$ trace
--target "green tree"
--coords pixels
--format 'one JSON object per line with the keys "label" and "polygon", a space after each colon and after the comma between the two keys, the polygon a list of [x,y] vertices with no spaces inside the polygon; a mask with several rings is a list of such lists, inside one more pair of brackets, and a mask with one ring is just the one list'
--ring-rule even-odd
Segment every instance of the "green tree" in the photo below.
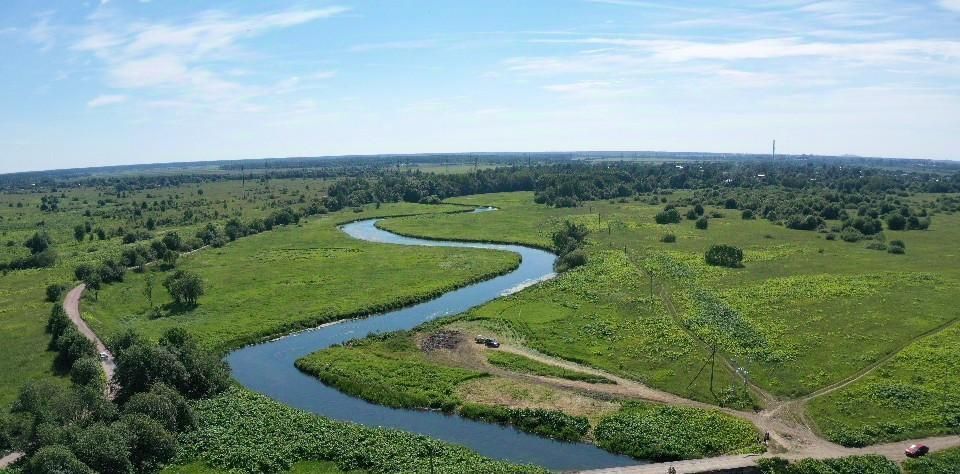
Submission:
{"label": "green tree", "polygon": [[696,220],[695,227],[698,229],[702,230],[706,230],[708,227],[708,221],[707,217],[703,216]]}
{"label": "green tree", "polygon": [[740,248],[728,245],[712,245],[705,254],[705,260],[707,264],[715,266],[722,266],[732,268],[737,268],[742,267],[743,253]]}
{"label": "green tree", "polygon": [[128,435],[129,459],[137,473],[149,473],[158,471],[162,466],[172,459],[176,452],[176,438],[155,420],[140,414],[124,415],[120,423]]}
{"label": "green tree", "polygon": [[71,445],[72,450],[79,460],[96,471],[102,473],[113,473],[122,474],[132,472],[132,465],[130,461],[130,447],[128,443],[128,434],[122,424],[116,423],[109,425],[101,423],[96,423],[79,432]]}
{"label": "green tree", "polygon": [[71,382],[77,385],[91,387],[100,390],[105,389],[106,381],[98,360],[92,357],[82,357],[74,362],[70,371],[70,376]]}
{"label": "green tree", "polygon": [[69,326],[56,341],[56,348],[58,352],[55,362],[58,366],[64,369],[68,369],[72,366],[74,362],[85,356],[94,357],[97,355],[94,343],[84,336],[72,326]]}
{"label": "green tree", "polygon": [[74,237],[77,242],[81,242],[83,241],[86,234],[86,231],[83,225],[76,225],[74,228]]}
{"label": "green tree", "polygon": [[33,255],[38,254],[45,251],[53,245],[53,239],[44,231],[42,232],[36,232],[28,239],[24,242],[24,246],[28,248]]}
{"label": "green tree", "polygon": [[197,274],[183,270],[179,270],[164,280],[163,284],[177,304],[193,306],[197,304],[198,298],[204,294],[204,285],[202,280]]}
{"label": "green tree", "polygon": [[655,222],[658,224],[672,224],[679,223],[681,219],[680,213],[675,208],[671,208],[660,212],[655,215]]}
{"label": "green tree", "polygon": [[144,294],[148,300],[148,303],[151,308],[154,306],[153,299],[153,291],[155,283],[155,276],[151,273],[146,273],[144,280]]}
{"label": "green tree", "polygon": [[53,445],[40,448],[30,459],[25,469],[25,474],[96,474],[93,470],[78,459],[70,449],[62,445]]}
{"label": "green tree", "polygon": [[904,230],[907,226],[907,219],[903,215],[898,212],[895,212],[888,216],[886,221],[889,230],[896,230],[894,231]]}
{"label": "green tree", "polygon": [[195,273],[184,270],[176,270],[178,271],[163,281],[163,285],[177,304],[195,306],[198,300],[203,294],[204,289],[203,280]]}
{"label": "green tree", "polygon": [[196,426],[196,419],[192,409],[186,399],[176,390],[162,383],[155,383],[148,392],[138,393],[132,396],[124,405],[124,414],[137,414],[146,416],[158,422],[167,430],[173,432],[188,431]]}

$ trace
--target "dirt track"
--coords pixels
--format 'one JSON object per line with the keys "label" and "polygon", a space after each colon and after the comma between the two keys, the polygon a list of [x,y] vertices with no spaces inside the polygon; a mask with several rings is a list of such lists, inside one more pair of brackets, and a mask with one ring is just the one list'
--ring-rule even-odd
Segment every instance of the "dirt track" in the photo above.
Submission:
{"label": "dirt track", "polygon": [[81,284],[72,289],[66,296],[63,302],[63,307],[68,316],[75,325],[79,332],[94,343],[98,354],[106,354],[106,358],[100,358],[102,368],[106,376],[108,383],[108,397],[112,399],[115,391],[112,382],[116,367],[113,355],[101,340],[83,319],[80,310],[80,301],[86,286]]}

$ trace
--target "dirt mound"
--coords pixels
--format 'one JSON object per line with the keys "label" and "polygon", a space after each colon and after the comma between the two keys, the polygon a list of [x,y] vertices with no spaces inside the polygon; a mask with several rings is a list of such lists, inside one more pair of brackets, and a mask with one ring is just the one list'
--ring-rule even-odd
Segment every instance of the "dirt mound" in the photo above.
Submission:
{"label": "dirt mound", "polygon": [[425,352],[431,352],[440,349],[444,349],[451,350],[456,349],[459,344],[465,340],[464,336],[461,332],[446,330],[442,330],[429,335],[421,341],[421,349]]}

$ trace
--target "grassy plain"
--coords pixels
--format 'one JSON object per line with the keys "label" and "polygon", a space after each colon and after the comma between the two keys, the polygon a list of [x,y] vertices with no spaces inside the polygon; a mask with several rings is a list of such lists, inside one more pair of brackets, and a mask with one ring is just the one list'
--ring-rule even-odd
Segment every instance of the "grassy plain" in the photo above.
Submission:
{"label": "grassy plain", "polygon": [[[233,216],[248,218],[266,215],[280,207],[298,204],[302,200],[308,202],[323,195],[328,183],[322,180],[292,179],[248,182],[226,181],[165,187],[147,191],[119,191],[112,186],[90,187],[65,187],[54,192],[25,191],[0,193],[0,263],[27,256],[30,252],[22,245],[35,231],[46,231],[52,238],[59,258],[56,267],[15,271],[0,275],[0,334],[7,336],[0,346],[0,407],[8,406],[26,380],[53,377],[53,353],[46,350],[50,338],[43,331],[52,304],[44,301],[46,285],[72,282],[74,266],[84,262],[98,262],[106,258],[116,258],[125,246],[117,230],[143,228],[147,219],[154,218],[157,227],[151,232],[158,236],[168,231],[176,231],[189,238],[206,222],[222,222]],[[106,238],[102,240],[87,232],[81,241],[74,238],[74,226],[90,224],[91,230],[104,229]],[[52,196],[59,198],[58,212],[41,211],[41,197]],[[140,210],[140,216],[134,214],[134,201]],[[149,203],[148,210],[141,209],[144,202]],[[159,202],[170,203],[154,207]]]}
{"label": "grassy plain", "polygon": [[[98,300],[87,298],[83,304],[84,316],[97,333],[108,337],[130,327],[148,336],[156,336],[170,327],[180,326],[195,334],[202,343],[215,350],[224,350],[257,340],[351,316],[368,314],[402,306],[513,268],[520,262],[515,254],[480,250],[397,246],[361,242],[338,230],[337,225],[348,220],[423,212],[452,212],[463,208],[443,205],[385,204],[378,209],[372,206],[360,213],[349,211],[311,218],[308,222],[240,239],[222,248],[209,249],[181,258],[177,268],[197,272],[207,285],[207,295],[201,298],[199,306],[181,311],[165,310],[162,317],[154,318],[144,292],[146,275],[156,273],[158,283],[166,276],[161,272],[129,275],[123,283],[109,285],[99,292]],[[155,284],[154,303],[170,307],[171,299],[159,284]]]}
{"label": "grassy plain", "polygon": [[498,367],[514,372],[531,374],[540,376],[558,378],[576,381],[583,381],[589,383],[604,383],[608,384],[614,382],[605,377],[567,369],[543,363],[524,356],[505,352],[490,352],[487,357],[488,362]]}
{"label": "grassy plain", "polygon": [[[707,207],[706,214],[717,212],[724,216],[710,219],[707,230],[697,230],[689,219],[673,225],[657,225],[652,218],[664,205],[641,201],[591,202],[574,209],[553,209],[533,204],[531,193],[509,193],[450,199],[455,202],[498,206],[502,211],[477,215],[424,216],[383,221],[380,227],[406,234],[438,238],[470,238],[549,246],[549,235],[565,218],[589,226],[588,265],[530,290],[494,301],[468,314],[502,336],[549,354],[590,365],[688,397],[711,402],[733,398],[717,392],[734,386],[739,377],[723,367],[713,394],[697,374],[714,344],[731,364],[746,369],[751,382],[784,399],[801,396],[845,379],[905,348],[921,350],[913,341],[960,318],[954,299],[960,284],[960,253],[948,243],[960,239],[960,217],[938,213],[928,231],[885,231],[887,240],[902,239],[908,248],[905,256],[867,249],[864,244],[831,240],[816,232],[791,230],[764,220],[742,220],[739,211]],[[915,378],[943,381],[939,392],[926,399],[944,402],[960,397],[960,380],[955,373],[939,373],[939,362],[913,363],[933,368],[910,374],[908,368],[890,371],[896,383],[922,385]],[[702,253],[713,243],[733,244],[745,250],[745,269],[725,269],[705,266]],[[923,416],[902,434],[936,434],[950,429],[942,419],[925,421]],[[898,422],[913,415],[906,411],[874,410],[876,421]],[[814,409],[815,420],[827,414],[853,427],[860,410],[844,421],[833,410]],[[677,236],[677,243],[662,243],[660,238],[669,232]],[[832,396],[817,404],[836,404],[838,399]],[[943,367],[950,367],[952,357],[942,356]],[[825,420],[823,430],[837,429]],[[673,202],[684,194],[666,195]]]}

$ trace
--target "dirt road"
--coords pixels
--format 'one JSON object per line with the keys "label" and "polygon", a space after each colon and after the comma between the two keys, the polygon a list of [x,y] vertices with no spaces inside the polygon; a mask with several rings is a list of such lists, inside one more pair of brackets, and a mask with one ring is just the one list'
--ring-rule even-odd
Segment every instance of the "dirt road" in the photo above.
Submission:
{"label": "dirt road", "polygon": [[113,398],[115,391],[112,382],[116,367],[113,355],[101,340],[83,319],[80,310],[80,300],[85,289],[85,284],[80,284],[72,289],[66,296],[63,302],[63,307],[68,316],[75,325],[80,333],[93,342],[100,357],[101,365],[108,382],[108,398]]}
{"label": "dirt road", "polygon": [[14,452],[0,458],[0,469],[6,468],[11,465],[25,455],[21,452]]}

